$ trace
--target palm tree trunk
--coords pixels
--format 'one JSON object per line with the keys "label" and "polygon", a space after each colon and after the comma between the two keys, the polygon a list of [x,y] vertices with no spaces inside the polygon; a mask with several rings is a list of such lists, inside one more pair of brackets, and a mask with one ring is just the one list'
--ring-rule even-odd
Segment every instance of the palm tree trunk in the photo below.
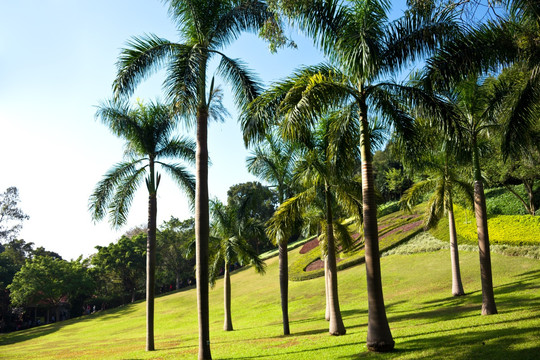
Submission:
{"label": "palm tree trunk", "polygon": [[151,192],[149,196],[148,215],[148,225],[147,248],[146,280],[146,351],[151,351],[155,350],[154,341],[154,309],[155,287],[155,271],[156,261],[155,246],[156,248],[157,201],[155,192]]}
{"label": "palm tree trunk", "polygon": [[330,293],[329,284],[328,261],[328,257],[323,254],[324,271],[325,289],[325,301],[326,299],[325,319],[326,321],[330,321],[330,308],[329,291]]}
{"label": "palm tree trunk", "polygon": [[457,236],[455,224],[455,220],[453,210],[453,204],[451,194],[449,198],[448,217],[449,226],[450,246],[451,259],[452,279],[452,296],[460,296],[465,294],[463,287],[460,273],[459,256],[457,240]]}
{"label": "palm tree trunk", "polygon": [[233,329],[231,313],[231,285],[229,268],[229,264],[225,261],[224,280],[224,331],[232,331]]}
{"label": "palm tree trunk", "polygon": [[206,104],[206,58],[201,60],[201,70],[199,87],[198,92],[198,99],[199,103],[197,111],[196,158],[196,184],[195,207],[196,261],[197,297],[199,334],[199,347],[198,360],[211,360],[209,329],[209,322],[208,255],[209,231],[209,205],[208,182],[208,149],[207,138],[208,110]]}
{"label": "palm tree trunk", "polygon": [[372,166],[372,158],[370,146],[370,140],[369,127],[367,119],[367,107],[364,100],[360,105],[360,111],[361,137],[360,141],[362,169],[363,218],[365,246],[365,258],[368,299],[368,320],[367,347],[370,351],[383,352],[393,351],[395,344],[389,326],[386,314],[382,288],[378,234],[377,211],[375,200],[374,181]]}
{"label": "palm tree trunk", "polygon": [[278,244],[279,254],[279,276],[281,299],[281,304],[283,323],[283,335],[289,335],[290,333],[289,323],[288,308],[288,256],[287,241]]}
{"label": "palm tree trunk", "polygon": [[335,243],[333,231],[333,222],[332,205],[330,193],[328,187],[326,189],[326,215],[327,227],[326,231],[327,241],[327,256],[326,256],[328,263],[328,289],[330,290],[328,293],[328,300],[330,304],[330,316],[329,333],[332,335],[344,335],[346,331],[341,315],[339,303],[338,290],[336,255]]}
{"label": "palm tree trunk", "polygon": [[482,315],[496,314],[497,312],[494,296],[492,278],[489,237],[488,233],[487,216],[485,197],[481,175],[477,143],[475,138],[473,138],[473,159],[474,175],[475,179],[474,184],[474,204],[477,229],[481,274],[482,296]]}

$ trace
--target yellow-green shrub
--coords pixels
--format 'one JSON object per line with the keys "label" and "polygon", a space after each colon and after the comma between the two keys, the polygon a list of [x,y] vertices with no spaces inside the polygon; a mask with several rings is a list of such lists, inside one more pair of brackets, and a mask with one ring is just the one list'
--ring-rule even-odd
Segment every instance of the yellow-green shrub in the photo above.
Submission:
{"label": "yellow-green shrub", "polygon": [[[497,244],[522,245],[540,245],[540,217],[528,215],[494,215],[488,217],[488,230],[490,243]],[[456,226],[456,231],[458,235],[458,243],[465,244],[477,244],[477,235],[476,222],[473,211],[465,209],[461,206],[455,205],[454,210]],[[440,220],[438,227],[431,231],[433,235],[442,240],[449,241],[448,228],[448,221],[447,218]]]}

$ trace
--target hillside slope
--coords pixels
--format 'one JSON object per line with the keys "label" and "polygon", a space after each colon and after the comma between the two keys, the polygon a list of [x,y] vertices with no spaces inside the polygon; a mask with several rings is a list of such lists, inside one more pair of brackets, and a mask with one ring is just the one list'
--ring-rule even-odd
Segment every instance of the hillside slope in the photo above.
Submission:
{"label": "hillside slope", "polygon": [[[478,253],[461,252],[462,273],[466,297],[452,298],[449,254],[445,251],[429,253],[404,256],[396,255],[382,258],[383,283],[389,321],[398,351],[387,355],[367,354],[365,345],[367,314],[366,284],[363,264],[339,272],[340,301],[347,335],[335,338],[327,334],[328,324],[324,319],[324,278],[290,283],[291,336],[281,336],[277,258],[269,258],[266,276],[257,275],[252,269],[241,270],[232,276],[233,301],[232,312],[235,332],[222,332],[223,317],[222,298],[223,294],[222,279],[210,293],[212,354],[214,359],[357,359],[359,354],[374,358],[452,358],[531,359],[537,356],[540,339],[540,261],[493,254],[495,295],[500,315],[480,316],[481,299]],[[194,359],[197,353],[196,294],[192,289],[160,297],[156,301],[156,352],[144,352],[145,336],[145,310],[143,302],[59,323],[0,336],[0,359]],[[291,262],[299,256],[299,248],[290,252]]]}

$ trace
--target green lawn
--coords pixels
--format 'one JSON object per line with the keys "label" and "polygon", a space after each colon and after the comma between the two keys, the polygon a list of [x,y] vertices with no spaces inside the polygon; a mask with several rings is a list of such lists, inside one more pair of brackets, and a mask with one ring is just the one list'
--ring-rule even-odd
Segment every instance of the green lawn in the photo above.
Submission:
{"label": "green lawn", "polygon": [[[234,332],[222,332],[222,311],[223,281],[219,281],[210,293],[212,354],[214,359],[342,359],[376,358],[393,359],[441,358],[464,359],[538,359],[540,352],[540,264],[539,260],[492,254],[495,294],[499,315],[480,316],[481,297],[478,252],[461,252],[462,274],[466,297],[452,298],[449,252],[443,251],[409,255],[393,255],[382,258],[383,283],[389,321],[396,344],[396,351],[389,354],[366,353],[367,303],[364,264],[339,272],[341,307],[347,332],[346,336],[334,337],[327,335],[328,324],[324,319],[324,289],[323,278],[290,283],[291,336],[281,336],[277,258],[269,258],[266,276],[256,275],[252,269],[241,270],[232,276]],[[13,333],[0,335],[0,359],[163,359],[196,358],[198,341],[195,291],[191,289],[158,298],[156,302],[156,352],[145,353],[145,310],[143,302],[65,322]],[[294,261],[298,255],[299,248],[290,251],[290,260]]]}

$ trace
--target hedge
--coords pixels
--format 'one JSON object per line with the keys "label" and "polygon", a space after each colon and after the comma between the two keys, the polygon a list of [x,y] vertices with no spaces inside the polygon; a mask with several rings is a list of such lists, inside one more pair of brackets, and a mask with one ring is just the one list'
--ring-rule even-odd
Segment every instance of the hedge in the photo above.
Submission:
{"label": "hedge", "polygon": [[[488,217],[488,230],[490,243],[495,244],[503,244],[515,246],[524,245],[540,245],[540,217],[528,215],[493,215]],[[469,244],[474,245],[478,242],[476,225],[476,221],[473,212],[458,205],[454,205],[454,210],[456,226],[456,230],[459,244]],[[430,231],[434,236],[444,241],[449,241],[448,226],[448,220],[445,218],[439,222],[438,226]]]}

